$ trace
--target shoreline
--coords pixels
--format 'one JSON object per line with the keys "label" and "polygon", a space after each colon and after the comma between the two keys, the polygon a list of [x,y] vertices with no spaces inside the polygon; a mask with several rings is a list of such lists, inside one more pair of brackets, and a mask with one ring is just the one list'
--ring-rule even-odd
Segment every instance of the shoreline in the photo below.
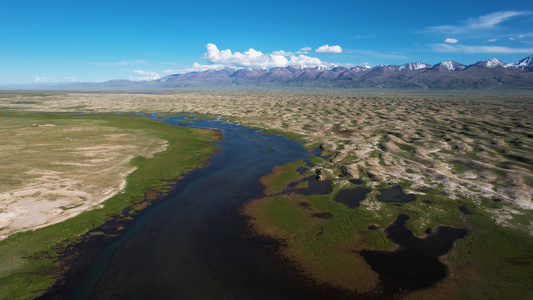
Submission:
{"label": "shoreline", "polygon": [[[140,214],[147,208],[179,193],[180,190],[178,185],[185,175],[198,169],[207,168],[212,158],[222,149],[217,149],[211,156],[207,165],[191,170],[186,173],[180,174],[178,178],[168,181],[163,189],[158,191],[149,191],[158,194],[152,199],[145,198],[142,202],[123,208],[120,215],[113,215],[111,219],[100,225],[88,231],[78,238],[82,239],[80,240],[61,248],[53,249],[58,256],[56,260],[60,264],[54,273],[57,277],[56,281],[39,296],[34,299],[63,299],[67,297],[71,288],[75,286],[92,264],[102,249],[111,242]],[[220,130],[214,129],[208,129],[215,132],[216,139],[209,142],[211,143],[218,142],[223,138]],[[164,124],[158,120],[152,120],[152,121]],[[178,126],[176,125],[171,125],[165,124],[169,126]]]}
{"label": "shoreline", "polygon": [[[108,114],[99,114],[95,119],[106,119],[113,126],[126,126],[123,128],[149,130],[155,135],[166,141],[167,149],[149,158],[143,157],[132,158],[129,164],[137,168],[126,177],[126,186],[123,192],[116,194],[102,202],[100,208],[85,211],[74,217],[58,223],[35,230],[17,233],[0,242],[0,249],[3,253],[3,259],[15,260],[15,264],[5,266],[0,275],[1,289],[4,296],[14,299],[41,298],[48,298],[47,294],[65,285],[70,276],[78,277],[91,262],[89,258],[97,254],[99,249],[117,236],[128,223],[143,210],[153,204],[160,201],[171,193],[181,178],[186,174],[196,169],[206,167],[219,150],[213,143],[222,139],[220,131],[175,126],[149,119],[136,117],[132,115],[112,117]],[[170,164],[164,161],[174,158]],[[69,117],[78,118],[73,114],[68,114]],[[42,115],[37,111],[34,115]]]}

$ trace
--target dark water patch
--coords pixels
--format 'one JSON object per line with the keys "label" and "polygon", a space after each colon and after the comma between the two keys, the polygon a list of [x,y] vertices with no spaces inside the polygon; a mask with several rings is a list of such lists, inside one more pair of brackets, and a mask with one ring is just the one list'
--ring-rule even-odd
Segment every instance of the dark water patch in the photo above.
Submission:
{"label": "dark water patch", "polygon": [[379,226],[373,224],[371,225],[370,225],[366,228],[369,230],[379,230]]}
{"label": "dark water patch", "polygon": [[355,188],[357,189],[352,189],[344,190],[340,191],[335,197],[334,201],[340,203],[344,204],[350,208],[356,208],[360,206],[360,202],[364,200],[365,199],[367,194],[371,192],[373,190],[366,188]]}
{"label": "dark water patch", "polygon": [[401,291],[411,291],[421,289],[428,288],[445,278],[448,274],[448,269],[446,265],[439,261],[438,257],[448,253],[452,248],[456,240],[465,236],[469,232],[464,228],[457,228],[444,226],[440,226],[430,232],[427,237],[422,239],[415,236],[405,226],[405,222],[410,218],[406,215],[400,214],[397,218],[395,222],[385,229],[386,234],[388,239],[400,246],[395,252],[375,251],[364,250],[360,253],[367,262],[380,276],[381,284],[385,294],[394,294]]}
{"label": "dark water patch", "polygon": [[430,205],[435,203],[429,200],[423,200],[423,203],[429,204]]}
{"label": "dark water patch", "polygon": [[458,209],[464,214],[462,215],[472,215],[472,214],[464,205],[460,205],[459,207],[458,205]]}
{"label": "dark water patch", "polygon": [[433,231],[434,230],[430,227],[429,227],[423,232],[426,234],[431,234]]}
{"label": "dark water patch", "polygon": [[308,169],[303,167],[299,167],[295,170],[299,173],[302,174],[308,170]]}
{"label": "dark water patch", "polygon": [[306,202],[300,202],[299,205],[306,208],[310,208],[310,204]]}
{"label": "dark water patch", "polygon": [[[289,184],[287,188],[287,192],[292,192],[301,195],[326,195],[332,192],[331,181],[327,180],[321,181],[317,180],[316,176],[310,176],[305,178],[298,182],[294,182]],[[297,185],[303,182],[307,182],[307,188],[296,188]]]}
{"label": "dark water patch", "polygon": [[325,219],[329,219],[333,218],[334,215],[332,213],[328,212],[323,212],[319,213],[313,213],[312,216],[318,218]]}
{"label": "dark water patch", "polygon": [[381,202],[390,203],[404,203],[411,202],[416,200],[416,198],[414,194],[405,194],[400,186],[395,186],[395,187],[388,189],[383,189],[379,190],[380,193],[381,194],[377,196],[377,200]]}
{"label": "dark water patch", "polygon": [[498,198],[492,198],[491,200],[496,203],[502,202],[502,200]]}
{"label": "dark water patch", "polygon": [[356,185],[359,185],[363,183],[360,179],[350,179],[349,182]]}

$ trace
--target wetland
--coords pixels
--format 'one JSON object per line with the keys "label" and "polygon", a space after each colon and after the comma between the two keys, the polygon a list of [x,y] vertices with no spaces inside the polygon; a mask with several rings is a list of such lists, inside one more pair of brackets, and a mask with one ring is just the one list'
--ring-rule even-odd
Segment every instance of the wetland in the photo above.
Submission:
{"label": "wetland", "polygon": [[[224,136],[241,135],[247,140],[223,140],[218,143],[226,149],[213,156],[209,169],[181,169],[170,177],[181,180],[145,195],[160,195],[159,200],[135,206],[133,214],[118,213],[128,204],[115,205],[114,215],[130,220],[128,225],[109,236],[110,253],[96,274],[89,272],[75,291],[87,296],[132,297],[128,290],[119,287],[130,284],[124,274],[139,272],[153,275],[154,280],[131,280],[139,295],[207,297],[214,294],[248,296],[255,292],[281,299],[317,296],[339,299],[346,298],[468,298],[477,299],[509,297],[526,300],[533,291],[532,259],[533,239],[531,142],[533,96],[529,94],[466,93],[460,92],[432,93],[332,91],[177,91],[129,94],[119,93],[2,93],[0,105],[7,119],[31,113],[37,124],[57,124],[60,114],[101,114],[134,112],[156,113],[162,123],[192,126],[218,123],[232,129],[219,128]],[[18,275],[15,265],[3,265],[0,288],[13,287],[12,299],[25,299],[20,290],[43,291],[54,277],[41,281],[42,274],[53,273],[54,250],[66,240],[49,240],[36,252],[27,251],[47,232],[55,232],[49,227],[16,233],[1,241],[2,261],[21,261],[27,270]],[[82,214],[82,220],[94,220],[68,235],[67,244],[108,217],[94,218],[97,208]],[[149,138],[137,142],[168,147],[181,143],[167,136],[139,132],[128,132]],[[285,157],[278,160],[260,159],[247,164],[242,174],[233,172],[249,157],[243,153],[234,160],[224,155],[242,148],[250,150],[250,157]],[[280,136],[263,134],[282,134],[303,144],[282,139],[299,150],[293,153],[277,143]],[[21,173],[28,177],[27,185],[33,185],[31,172],[15,172],[8,177],[15,185]],[[144,260],[158,267],[153,270],[129,263]],[[32,128],[32,130],[60,130],[61,126]],[[194,155],[178,155],[182,162],[198,157]],[[75,217],[57,224],[64,229],[70,224]],[[185,269],[198,266],[189,278]],[[171,242],[173,235],[189,243]],[[173,274],[182,281],[173,288]],[[217,201],[224,194],[232,195],[229,200]],[[71,164],[62,166],[63,170],[78,168]],[[136,163],[147,163],[151,160],[135,158]],[[253,289],[238,288],[243,281]],[[188,113],[206,114],[194,119]],[[245,128],[223,121],[240,122]],[[192,195],[208,194],[193,201]],[[21,138],[26,132],[14,128]],[[43,183],[52,176],[40,176]],[[129,157],[125,151],[117,159]],[[216,123],[206,121],[218,116]],[[100,123],[115,119],[105,117]]]}

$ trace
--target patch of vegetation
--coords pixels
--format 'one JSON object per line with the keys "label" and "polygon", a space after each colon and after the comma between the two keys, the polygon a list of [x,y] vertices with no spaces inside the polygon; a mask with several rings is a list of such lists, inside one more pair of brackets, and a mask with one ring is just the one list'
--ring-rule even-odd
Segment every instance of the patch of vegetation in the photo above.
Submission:
{"label": "patch of vegetation", "polygon": [[305,163],[301,160],[283,166],[275,167],[272,173],[260,179],[261,183],[265,186],[264,195],[271,195],[276,194],[282,192],[286,188],[288,183],[295,182],[305,177],[296,171],[297,168],[305,166]]}
{"label": "patch of vegetation", "polygon": [[25,114],[16,117],[25,117],[31,120],[37,117],[48,121],[61,120],[73,121],[86,119],[102,121],[102,126],[111,126],[122,128],[148,131],[153,135],[168,141],[168,146],[166,151],[158,153],[152,158],[138,157],[131,162],[138,168],[127,177],[127,184],[123,193],[118,194],[104,202],[103,208],[87,211],[77,216],[57,224],[32,231],[21,232],[10,236],[0,243],[0,295],[6,299],[24,299],[36,297],[54,281],[53,272],[58,267],[53,249],[60,249],[68,244],[77,242],[80,236],[89,230],[98,226],[115,215],[120,214],[125,207],[131,207],[143,202],[155,200],[161,196],[160,190],[167,188],[184,174],[192,170],[207,165],[210,156],[218,149],[209,142],[218,138],[215,131],[171,126],[133,116],[119,115],[97,115],[47,114]]}

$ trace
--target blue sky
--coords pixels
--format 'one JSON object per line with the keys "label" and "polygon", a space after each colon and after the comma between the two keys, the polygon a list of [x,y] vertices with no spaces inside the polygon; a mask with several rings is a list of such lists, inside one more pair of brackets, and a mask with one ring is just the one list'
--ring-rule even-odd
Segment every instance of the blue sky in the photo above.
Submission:
{"label": "blue sky", "polygon": [[129,79],[136,80],[161,77],[174,73],[228,67],[266,67],[296,65],[309,66],[401,64],[409,62],[420,62],[432,64],[447,60],[468,64],[494,57],[509,63],[533,54],[533,2],[529,0],[483,1],[474,0],[424,1],[412,0],[336,1],[255,1],[247,0],[201,1],[74,0],[64,1],[42,0],[0,0],[0,84],[41,83],[75,81],[101,81],[113,79]]}

